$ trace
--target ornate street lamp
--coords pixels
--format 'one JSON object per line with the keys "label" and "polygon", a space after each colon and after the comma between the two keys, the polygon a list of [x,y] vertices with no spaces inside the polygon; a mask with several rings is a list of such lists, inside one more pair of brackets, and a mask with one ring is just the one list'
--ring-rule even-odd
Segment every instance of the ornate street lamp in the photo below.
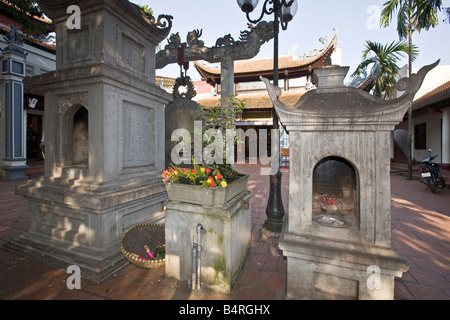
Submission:
{"label": "ornate street lamp", "polygon": [[[279,75],[278,74],[278,42],[279,26],[280,22],[283,30],[287,29],[288,24],[293,18],[298,8],[297,0],[265,0],[262,12],[259,18],[255,20],[250,18],[250,13],[255,9],[258,4],[259,0],[236,0],[242,11],[246,13],[247,19],[251,23],[255,24],[261,21],[266,13],[267,15],[274,14],[274,57],[273,80],[274,86],[278,86]],[[282,174],[278,166],[276,174],[270,175],[270,184],[269,199],[266,208],[267,219],[264,224],[262,232],[271,237],[278,237],[282,229],[284,214],[285,214],[281,194],[281,180]],[[273,108],[273,129],[279,130],[278,117],[275,108]],[[279,142],[276,145],[276,150],[275,154],[279,156],[279,151],[280,147]]]}

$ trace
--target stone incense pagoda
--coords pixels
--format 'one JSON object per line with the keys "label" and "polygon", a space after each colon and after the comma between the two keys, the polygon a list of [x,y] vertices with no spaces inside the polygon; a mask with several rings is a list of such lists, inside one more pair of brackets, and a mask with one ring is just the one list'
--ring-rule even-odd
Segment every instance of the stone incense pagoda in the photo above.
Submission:
{"label": "stone incense pagoda", "polygon": [[278,98],[281,92],[264,79],[281,121],[290,135],[290,161],[289,215],[285,221],[279,243],[279,247],[287,258],[287,297],[291,299],[393,299],[395,277],[401,277],[408,269],[407,264],[391,246],[390,174],[390,135],[394,128],[403,118],[428,71],[436,66],[438,62],[423,68],[410,78],[401,79],[397,84],[397,89],[405,92],[399,99],[381,100],[362,90],[344,86],[343,81],[349,68],[330,66],[314,70],[313,81],[318,87],[303,95],[293,107],[285,106]]}
{"label": "stone incense pagoda", "polygon": [[157,20],[127,0],[85,0],[77,1],[81,19],[79,28],[68,25],[68,7],[74,1],[37,1],[45,13],[55,23],[57,40],[56,71],[33,78],[31,84],[45,93],[45,135],[46,149],[45,176],[18,188],[17,193],[29,201],[29,230],[6,245],[10,250],[31,256],[61,267],[77,264],[81,269],[81,276],[93,282],[100,282],[126,264],[119,247],[120,238],[124,229],[141,222],[153,222],[163,217],[163,202],[168,198],[160,176],[164,168],[164,125],[164,106],[171,100],[171,96],[155,84],[155,47],[170,33],[172,16],[162,16]]}

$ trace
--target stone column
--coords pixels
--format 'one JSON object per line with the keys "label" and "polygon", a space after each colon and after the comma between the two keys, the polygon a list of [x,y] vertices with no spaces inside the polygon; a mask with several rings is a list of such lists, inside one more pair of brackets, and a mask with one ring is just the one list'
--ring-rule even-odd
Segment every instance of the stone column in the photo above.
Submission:
{"label": "stone column", "polygon": [[11,30],[7,35],[7,47],[3,50],[3,55],[1,59],[1,69],[3,77],[0,88],[2,99],[1,104],[4,108],[1,112],[2,148],[0,155],[1,167],[1,175],[3,180],[19,180],[28,179],[24,172],[28,167],[26,164],[26,132],[23,102],[23,95],[24,87],[23,80],[25,76],[26,52],[21,48],[23,45],[22,40],[18,34],[17,29],[11,26]]}
{"label": "stone column", "polygon": [[448,107],[441,110],[442,112],[442,163],[445,167],[450,168],[450,107]]}
{"label": "stone column", "polygon": [[222,100],[223,100],[229,97],[235,93],[234,86],[234,61],[230,55],[226,55],[222,58],[221,63],[221,96]]}

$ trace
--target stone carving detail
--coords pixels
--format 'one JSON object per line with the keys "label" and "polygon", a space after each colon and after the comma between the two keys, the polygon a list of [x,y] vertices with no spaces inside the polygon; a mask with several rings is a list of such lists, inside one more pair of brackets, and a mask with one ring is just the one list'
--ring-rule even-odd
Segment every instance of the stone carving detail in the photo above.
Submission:
{"label": "stone carving detail", "polygon": [[191,47],[203,47],[204,45],[204,41],[198,39],[200,38],[202,34],[202,30],[194,30],[190,32],[189,32],[187,36],[187,45]]}
{"label": "stone carving detail", "polygon": [[266,42],[273,38],[273,22],[269,22],[263,21],[254,26],[250,24],[248,25],[251,30],[251,31],[246,30],[241,32],[240,40],[243,42],[257,42],[261,45]]}
{"label": "stone carving detail", "polygon": [[8,41],[20,44],[22,44],[24,41],[18,30],[15,26],[11,25],[10,26],[10,31],[6,34],[6,38]]}
{"label": "stone carving detail", "polygon": [[75,105],[79,105],[83,106],[87,109],[89,110],[88,96],[88,92],[78,92],[80,93],[61,95],[59,97],[59,111],[60,115],[65,115],[70,108]]}
{"label": "stone carving detail", "polygon": [[229,34],[221,38],[219,38],[216,42],[215,47],[228,46],[230,46],[235,45],[236,41],[234,39],[231,35],[232,34]]}
{"label": "stone carving detail", "polygon": [[124,101],[123,110],[123,128],[125,140],[123,142],[123,168],[129,168],[133,167],[154,165],[155,161],[154,157],[155,117],[155,113],[154,109],[145,107]]}
{"label": "stone carving detail", "polygon": [[75,61],[80,61],[88,58],[90,53],[91,48],[90,43],[90,29],[89,25],[85,25],[79,30],[70,30],[67,35],[70,46],[66,50],[68,63]]}
{"label": "stone carving detail", "polygon": [[181,39],[179,33],[175,33],[177,34],[172,34],[168,40],[168,45],[165,46],[165,50],[176,49],[180,47],[181,43]]}
{"label": "stone carving detail", "polygon": [[162,30],[170,30],[172,26],[172,21],[173,17],[169,15],[159,15],[157,21],[152,15],[148,14],[147,15],[148,19],[149,18],[152,25]]}
{"label": "stone carving detail", "polygon": [[305,51],[299,58],[299,60],[304,60],[316,57],[317,56],[327,47],[327,36],[324,36],[319,39],[319,42],[323,43],[322,44],[322,45],[323,46],[314,48],[315,49]]}
{"label": "stone carving detail", "polygon": [[[173,92],[172,94],[174,98],[175,99],[179,99],[184,98],[190,100],[197,95],[193,84],[189,76],[185,76],[185,77],[176,79],[175,84],[173,88]],[[187,91],[183,93],[179,90],[180,86],[185,86],[187,87]]]}
{"label": "stone carving detail", "polygon": [[367,72],[367,67],[363,70],[362,70],[360,75],[353,78],[351,82],[348,86],[350,87],[359,88],[368,92],[370,92],[374,85],[377,78],[379,74],[380,69],[380,65],[379,60],[375,57],[371,60],[373,60],[373,65],[371,69],[369,75]]}
{"label": "stone carving detail", "polygon": [[5,48],[1,49],[0,47],[0,52],[12,51],[21,55],[25,55],[25,56],[29,53],[25,52],[22,48],[24,40],[15,26],[11,25],[10,26],[10,31],[4,36],[0,36],[5,39],[7,44],[8,44]]}
{"label": "stone carving detail", "polygon": [[[320,38],[319,37],[319,41],[322,45],[323,46],[313,48],[313,49],[305,51],[300,55],[296,57],[296,60],[305,60],[314,58],[320,55],[327,47],[329,42],[328,43],[327,36],[325,35]],[[335,35],[333,38],[336,38],[337,33],[337,29],[333,28]]]}
{"label": "stone carving detail", "polygon": [[135,40],[128,36],[122,33],[122,44],[121,53],[122,61],[129,66],[144,73],[145,69],[145,47],[140,44]]}
{"label": "stone carving detail", "polygon": [[[211,63],[220,62],[224,56],[229,56],[233,59],[249,59],[257,55],[261,45],[273,38],[273,22],[262,21],[255,26],[249,24],[249,30],[241,31],[240,40],[236,41],[230,34],[218,39],[214,47],[206,47],[203,41],[199,40],[202,34],[202,30],[194,30],[188,33],[187,38],[187,45],[184,50],[185,61],[205,60]],[[181,39],[179,33],[171,35],[165,48],[157,53],[156,58],[156,68],[162,68],[169,64],[177,62],[178,56],[177,51],[181,44]]]}

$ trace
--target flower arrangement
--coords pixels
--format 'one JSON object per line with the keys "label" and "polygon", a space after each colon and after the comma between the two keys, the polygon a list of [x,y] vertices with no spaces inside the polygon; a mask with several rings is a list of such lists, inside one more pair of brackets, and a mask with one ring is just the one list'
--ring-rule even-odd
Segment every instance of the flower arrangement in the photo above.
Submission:
{"label": "flower arrangement", "polygon": [[227,181],[218,169],[213,169],[200,167],[195,162],[193,163],[194,169],[183,168],[174,166],[165,170],[162,175],[164,182],[168,182],[185,184],[196,185],[200,185],[203,187],[216,188],[214,187],[225,188],[227,185]]}

